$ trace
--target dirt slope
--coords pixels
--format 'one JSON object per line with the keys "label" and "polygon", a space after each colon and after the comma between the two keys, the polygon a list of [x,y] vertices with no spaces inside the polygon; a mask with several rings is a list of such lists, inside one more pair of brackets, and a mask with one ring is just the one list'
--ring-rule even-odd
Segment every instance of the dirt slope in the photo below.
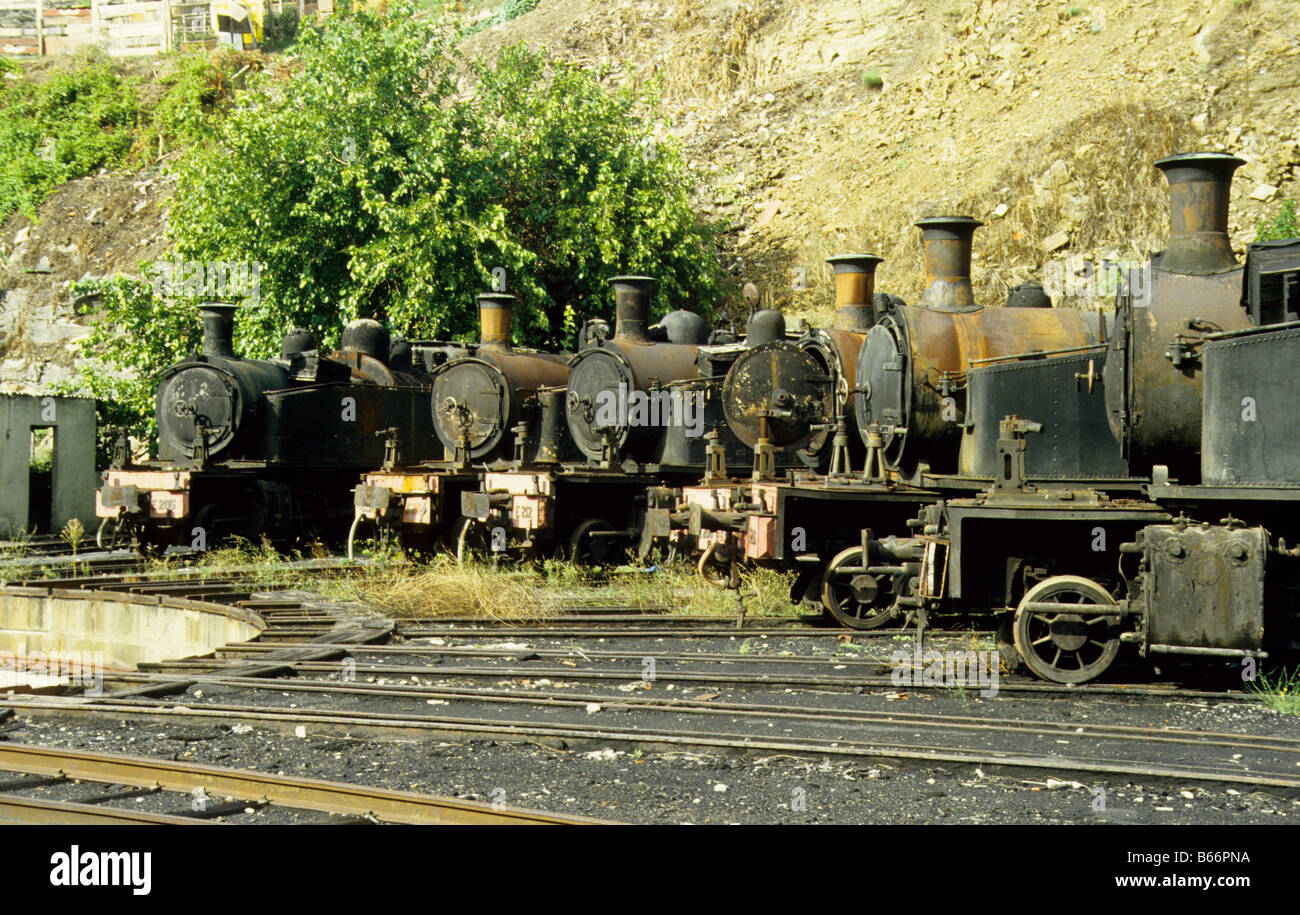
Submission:
{"label": "dirt slope", "polygon": [[[1227,148],[1249,159],[1234,192],[1234,241],[1249,241],[1259,218],[1295,191],[1300,155],[1300,49],[1291,4],[1283,0],[1188,2],[1133,0],[1086,3],[914,0],[670,0],[592,4],[577,0],[544,0],[536,11],[476,37],[471,46],[482,54],[518,40],[549,46],[565,57],[617,69],[611,80],[659,78],[665,88],[672,131],[707,178],[701,189],[702,210],[732,225],[730,262],[737,275],[758,281],[775,298],[818,313],[830,297],[822,257],[854,249],[882,253],[881,285],[912,297],[920,290],[920,254],[913,219],[942,211],[968,213],[989,223],[977,239],[977,289],[984,301],[1000,301],[1006,287],[1038,273],[1047,259],[1065,254],[1139,256],[1164,243],[1164,183],[1150,161],[1183,148]],[[790,289],[801,270],[813,283],[803,294]]]}
{"label": "dirt slope", "polygon": [[[1253,238],[1256,223],[1286,198],[1300,198],[1300,41],[1289,0],[1099,0],[1069,4],[1058,0],[608,0],[542,0],[536,10],[467,39],[468,52],[483,55],[520,40],[608,72],[610,84],[658,79],[671,132],[702,175],[698,193],[702,213],[727,225],[725,260],[738,279],[756,281],[770,299],[823,322],[829,310],[829,276],[821,260],[830,254],[864,250],[881,254],[880,287],[914,300],[921,286],[917,217],[946,211],[974,215],[988,224],[976,237],[976,289],[981,302],[1000,303],[1008,286],[1040,275],[1045,264],[1077,266],[1077,258],[1140,257],[1162,245],[1166,232],[1164,183],[1150,162],[1175,150],[1224,148],[1249,159],[1233,189],[1232,228],[1238,246]],[[68,374],[76,325],[65,288],[71,279],[123,271],[164,252],[166,182],[152,175],[90,177],[64,187],[43,208],[37,226],[15,216],[0,230],[7,265],[0,274],[0,389],[37,389]]]}

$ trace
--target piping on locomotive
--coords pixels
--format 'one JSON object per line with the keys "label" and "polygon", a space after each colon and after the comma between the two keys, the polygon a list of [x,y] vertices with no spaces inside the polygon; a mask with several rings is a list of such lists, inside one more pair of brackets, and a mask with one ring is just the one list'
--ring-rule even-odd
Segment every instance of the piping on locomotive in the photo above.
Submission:
{"label": "piping on locomotive", "polygon": [[[880,257],[852,255],[829,259],[836,271],[837,325],[856,327],[861,335],[840,334],[856,349],[849,397],[832,397],[821,412],[810,412],[785,426],[786,444],[801,445],[812,435],[833,434],[825,473],[804,472],[780,480],[757,452],[751,480],[742,484],[712,482],[686,489],[673,521],[700,537],[702,573],[739,561],[761,562],[799,571],[794,598],[819,596],[831,614],[848,626],[882,625],[888,618],[853,613],[832,585],[841,567],[852,567],[864,515],[874,530],[904,533],[920,509],[946,493],[973,494],[988,481],[956,474],[963,431],[968,429],[967,368],[974,358],[996,359],[1030,351],[1056,351],[1099,344],[1104,320],[1067,309],[1042,308],[1042,300],[1017,289],[1006,308],[986,308],[975,303],[970,281],[971,241],[979,222],[968,217],[937,217],[920,221],[928,282],[917,306],[874,293],[874,276]],[[764,433],[753,428],[772,410],[799,373],[790,357],[790,368],[770,385],[734,384],[723,394],[748,405],[735,413],[738,422],[749,421],[749,442]],[[853,433],[862,457],[863,472],[854,473]],[[797,349],[813,356],[806,336]]]}
{"label": "piping on locomotive", "polygon": [[[348,524],[347,488],[359,472],[380,466],[387,451],[420,456],[432,435],[424,408],[428,389],[427,371],[411,366],[412,345],[391,339],[379,323],[361,318],[345,328],[338,352],[319,354],[312,333],[296,328],[286,336],[278,359],[244,359],[232,348],[236,306],[209,302],[200,308],[204,329],[203,351],[163,371],[156,396],[159,457],[135,466],[122,446],[97,493],[98,540],[103,546],[131,536],[147,547],[164,549],[171,545],[205,548],[231,536],[282,541],[307,536],[339,543]],[[419,344],[421,362],[446,356],[445,344]]]}
{"label": "piping on locomotive", "polygon": [[[1030,474],[1030,454],[1040,447],[1105,480],[1115,472],[1115,453],[1106,448],[1079,450],[1078,436],[1039,438],[1045,429],[1078,419],[1058,357],[1047,357],[1022,374],[1019,390],[1039,390],[1031,411],[1001,419],[993,487],[973,497],[947,498],[926,507],[913,521],[914,536],[877,538],[869,532],[831,586],[867,612],[895,618],[910,605],[922,627],[930,610],[1000,617],[1000,646],[1009,662],[1023,663],[1038,677],[1066,683],[1083,683],[1104,673],[1127,644],[1143,657],[1178,655],[1250,665],[1262,658],[1281,658],[1300,650],[1300,604],[1296,600],[1300,552],[1287,545],[1300,535],[1296,512],[1300,478],[1293,438],[1300,383],[1294,368],[1300,349],[1300,240],[1250,245],[1244,267],[1228,245],[1226,206],[1232,173],[1241,161],[1219,152],[1172,156],[1155,163],[1169,176],[1172,230],[1169,245],[1147,265],[1152,279],[1140,301],[1131,287],[1119,295],[1120,320],[1102,371],[1112,429],[1130,479],[1146,477],[1139,493],[1077,488]],[[881,601],[889,563],[904,577],[903,600]],[[1088,351],[1089,370],[1074,377],[1076,390],[1096,383],[1096,353]]]}

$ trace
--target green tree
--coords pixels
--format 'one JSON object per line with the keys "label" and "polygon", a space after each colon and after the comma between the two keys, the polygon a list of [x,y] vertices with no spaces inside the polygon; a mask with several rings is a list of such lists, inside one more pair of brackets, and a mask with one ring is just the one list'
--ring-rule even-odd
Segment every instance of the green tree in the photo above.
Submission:
{"label": "green tree", "polygon": [[300,69],[288,83],[261,82],[219,127],[215,141],[195,147],[180,165],[180,190],[171,211],[178,251],[191,260],[253,261],[260,264],[260,299],[243,304],[238,341],[247,353],[269,353],[290,325],[314,326],[329,343],[353,316],[375,317],[410,337],[467,336],[475,329],[473,294],[489,286],[495,268],[505,269],[508,290],[521,296],[520,341],[541,345],[566,344],[576,316],[609,311],[605,280],[622,271],[660,275],[660,309],[693,302],[706,312],[723,290],[710,228],[700,225],[690,202],[692,178],[672,143],[654,141],[653,107],[644,92],[606,93],[594,75],[572,66],[550,64],[524,48],[508,48],[493,64],[467,65],[456,55],[454,20],[430,18],[403,4],[384,14],[362,11],[304,28],[295,47]]}
{"label": "green tree", "polygon": [[119,277],[74,283],[71,290],[84,311],[94,308],[96,316],[89,333],[81,342],[82,355],[98,361],[84,367],[64,392],[94,397],[98,403],[98,452],[103,467],[119,426],[145,441],[156,443],[154,403],[159,375],[164,369],[201,348],[202,332],[197,308],[188,300],[167,300],[157,295],[152,284],[133,278]]}
{"label": "green tree", "polygon": [[1258,223],[1255,241],[1259,242],[1300,237],[1300,223],[1297,218],[1297,209],[1295,200],[1285,200],[1280,205],[1277,215],[1271,220],[1265,220]]}

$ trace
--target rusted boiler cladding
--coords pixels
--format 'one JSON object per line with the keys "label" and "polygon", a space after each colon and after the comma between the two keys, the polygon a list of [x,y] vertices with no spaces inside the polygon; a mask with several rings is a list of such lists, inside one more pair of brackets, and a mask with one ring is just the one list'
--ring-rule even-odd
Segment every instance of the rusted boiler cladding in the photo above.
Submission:
{"label": "rusted boiler cladding", "polygon": [[1171,476],[1194,483],[1200,471],[1203,369],[1199,347],[1206,334],[1238,330],[1251,326],[1251,318],[1243,306],[1243,268],[1233,255],[1228,234],[1229,195],[1233,173],[1244,161],[1226,153],[1202,152],[1173,155],[1154,163],[1165,174],[1169,188],[1171,231],[1168,246],[1131,279],[1128,293],[1119,297],[1116,332],[1109,344],[1105,369],[1106,402],[1111,429],[1121,444],[1133,474],[1148,475],[1156,464],[1168,466]]}
{"label": "rusted boiler cladding", "polygon": [[[490,464],[514,458],[520,424],[529,431],[522,433],[535,439],[539,414],[545,406],[538,394],[541,389],[566,385],[569,372],[567,355],[514,351],[511,342],[515,296],[503,293],[485,293],[478,296],[480,319],[480,344],[476,353],[446,362],[433,372],[432,406],[435,430],[448,455]],[[548,401],[555,410],[559,404]]]}
{"label": "rusted boiler cladding", "polygon": [[899,305],[880,315],[863,342],[857,361],[855,410],[859,431],[865,441],[872,423],[879,425],[886,465],[907,474],[926,464],[934,472],[948,473],[956,471],[966,405],[965,376],[971,360],[1076,347],[1098,342],[1098,327],[1077,310],[1034,307],[985,307],[975,302],[970,280],[972,236],[981,223],[971,217],[929,217],[919,221],[925,258],[926,288],[917,305]]}
{"label": "rusted boiler cladding", "polygon": [[575,444],[588,459],[597,462],[608,456],[649,462],[666,423],[630,422],[630,414],[636,409],[634,398],[656,394],[656,406],[671,404],[673,387],[696,378],[699,347],[707,339],[708,327],[698,320],[683,328],[687,342],[655,342],[650,335],[650,304],[655,281],[653,277],[623,276],[610,280],[615,293],[616,325],[613,339],[600,340],[579,352],[570,362],[565,415]]}

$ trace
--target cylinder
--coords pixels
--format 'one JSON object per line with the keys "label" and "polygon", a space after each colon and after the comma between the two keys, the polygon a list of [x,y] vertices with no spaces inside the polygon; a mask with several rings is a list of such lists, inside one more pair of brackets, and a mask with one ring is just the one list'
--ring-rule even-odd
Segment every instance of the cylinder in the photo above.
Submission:
{"label": "cylinder", "polygon": [[512,344],[513,310],[516,297],[511,294],[492,292],[478,294],[480,326],[480,344],[487,349],[509,350]]}
{"label": "cylinder", "polygon": [[1228,235],[1228,219],[1231,182],[1235,170],[1245,162],[1241,159],[1223,152],[1198,152],[1172,155],[1153,163],[1165,173],[1169,187],[1171,230],[1169,242],[1157,265],[1165,271],[1193,275],[1208,275],[1237,266]]}
{"label": "cylinder", "polygon": [[234,318],[236,305],[225,303],[204,303],[199,306],[203,327],[203,355],[211,357],[234,358],[233,339]]}
{"label": "cylinder", "polygon": [[613,278],[610,282],[615,294],[616,325],[615,330],[615,339],[637,342],[649,342],[650,310],[651,293],[657,280],[653,277],[641,276],[619,276]]}
{"label": "cylinder", "polygon": [[884,258],[869,254],[848,254],[834,256],[826,260],[834,270],[835,303],[837,308],[833,324],[834,329],[864,334],[874,325],[876,315],[873,307],[874,277],[876,267]]}
{"label": "cylinder", "polygon": [[984,224],[972,217],[958,216],[938,216],[919,220],[915,225],[922,230],[926,283],[926,287],[918,304],[938,311],[953,312],[969,311],[976,307],[970,280],[972,239],[975,230]]}

